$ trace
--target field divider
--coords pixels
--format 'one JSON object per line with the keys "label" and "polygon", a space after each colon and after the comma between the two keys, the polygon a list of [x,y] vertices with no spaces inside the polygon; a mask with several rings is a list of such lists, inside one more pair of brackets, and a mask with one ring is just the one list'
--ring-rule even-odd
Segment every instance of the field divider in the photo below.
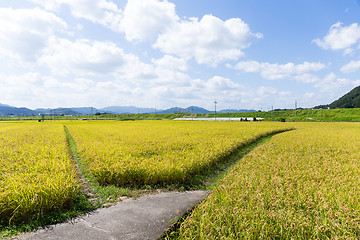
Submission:
{"label": "field divider", "polygon": [[135,197],[138,195],[137,191],[132,191],[126,188],[119,187],[112,185],[104,186],[100,185],[98,181],[94,177],[88,168],[87,164],[85,163],[78,150],[77,145],[68,128],[64,124],[64,129],[67,137],[69,149],[71,155],[74,160],[76,166],[78,170],[79,177],[81,180],[82,184],[81,188],[83,192],[95,208],[101,206],[106,203],[113,202],[121,201],[123,196],[128,197]]}
{"label": "field divider", "polygon": [[[214,188],[221,184],[221,180],[225,178],[238,163],[248,154],[256,148],[270,141],[273,136],[286,132],[296,130],[296,128],[289,128],[287,129],[282,129],[269,132],[265,134],[258,135],[258,136],[246,142],[241,145],[229,155],[223,158],[223,160],[215,164],[208,169],[203,171],[198,176],[204,184],[206,186],[205,190],[209,190],[211,195],[213,188]],[[181,225],[191,214],[196,208],[199,205],[204,203],[208,199],[206,198],[196,205],[194,205],[191,209],[175,222],[174,222],[170,228],[165,231],[160,239],[162,240],[167,239],[171,239],[178,234],[179,229]],[[199,179],[194,180],[199,182]]]}
{"label": "field divider", "polygon": [[64,126],[64,128],[67,138],[70,153],[75,163],[76,169],[77,167],[79,177],[81,181],[81,188],[83,192],[89,199],[93,204],[97,202],[99,202],[99,197],[96,193],[96,189],[100,187],[99,183],[96,180],[92,175],[83,161],[77,147],[76,143],[71,134],[66,126]]}
{"label": "field divider", "polygon": [[249,153],[257,147],[264,144],[270,140],[274,136],[278,134],[290,131],[297,130],[294,128],[286,128],[272,131],[259,135],[242,143],[238,146],[230,153],[227,155],[223,156],[217,161],[209,167],[203,169],[198,173],[191,179],[189,184],[193,186],[200,185],[204,185],[205,189],[200,187],[200,189],[210,190],[218,184],[222,178],[224,178],[239,161]]}

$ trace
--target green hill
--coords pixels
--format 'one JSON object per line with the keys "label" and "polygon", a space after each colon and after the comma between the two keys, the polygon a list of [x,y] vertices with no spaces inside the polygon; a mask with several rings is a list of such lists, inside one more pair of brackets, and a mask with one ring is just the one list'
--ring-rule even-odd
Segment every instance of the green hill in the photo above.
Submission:
{"label": "green hill", "polygon": [[358,86],[337,100],[333,102],[329,105],[331,109],[338,108],[360,108],[360,86]]}

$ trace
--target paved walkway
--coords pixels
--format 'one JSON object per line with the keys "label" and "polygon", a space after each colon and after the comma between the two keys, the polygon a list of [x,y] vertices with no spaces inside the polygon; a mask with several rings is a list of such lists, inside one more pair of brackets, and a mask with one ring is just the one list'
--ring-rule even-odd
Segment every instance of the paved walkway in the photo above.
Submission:
{"label": "paved walkway", "polygon": [[160,238],[166,229],[170,227],[173,222],[205,198],[210,193],[206,191],[190,191],[188,192],[169,192],[152,195],[144,196],[134,200],[129,199],[123,201],[112,207],[98,209],[86,216],[83,216],[69,222],[55,225],[29,234],[18,239],[26,240],[45,239],[80,239],[106,240],[121,239],[156,239]]}

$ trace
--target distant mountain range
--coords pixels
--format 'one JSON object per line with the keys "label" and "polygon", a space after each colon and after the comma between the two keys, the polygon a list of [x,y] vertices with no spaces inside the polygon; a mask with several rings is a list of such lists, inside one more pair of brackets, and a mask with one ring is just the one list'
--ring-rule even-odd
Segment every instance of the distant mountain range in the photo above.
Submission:
{"label": "distant mountain range", "polygon": [[[24,116],[51,115],[92,115],[98,113],[126,114],[135,114],[142,113],[155,114],[153,113],[160,114],[185,113],[210,113],[215,112],[199,107],[195,106],[191,106],[187,108],[174,107],[165,110],[161,109],[149,108],[140,108],[132,106],[111,106],[99,109],[91,107],[58,108],[54,109],[46,108],[40,108],[33,110],[23,107],[20,108],[0,103],[0,116]],[[256,110],[238,109],[224,109],[224,110],[216,111],[220,113],[237,112],[253,112]]]}

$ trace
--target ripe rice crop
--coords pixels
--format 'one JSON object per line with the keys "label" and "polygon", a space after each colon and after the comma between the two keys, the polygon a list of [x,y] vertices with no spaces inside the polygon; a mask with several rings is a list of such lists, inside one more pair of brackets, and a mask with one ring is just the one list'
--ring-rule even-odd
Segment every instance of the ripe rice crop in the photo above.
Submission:
{"label": "ripe rice crop", "polygon": [[240,161],[237,165],[207,199],[195,209],[192,213],[182,224],[178,232],[170,234],[168,238],[189,239],[360,239],[360,125],[356,123],[296,123],[297,130],[280,134],[273,137],[271,141],[254,150]]}
{"label": "ripe rice crop", "polygon": [[106,122],[74,122],[66,125],[76,142],[81,155],[90,171],[100,184],[113,184],[117,185],[132,184],[151,184],[184,182],[200,171],[210,166],[231,153],[239,147],[262,136],[289,128],[289,124],[279,123],[257,123],[223,122],[142,121],[137,122]]}
{"label": "ripe rice crop", "polygon": [[41,216],[43,213],[64,208],[68,206],[79,191],[77,174],[68,151],[66,135],[65,137],[63,126],[59,124],[43,123],[22,123],[0,123],[0,225],[13,222],[24,221]]}

